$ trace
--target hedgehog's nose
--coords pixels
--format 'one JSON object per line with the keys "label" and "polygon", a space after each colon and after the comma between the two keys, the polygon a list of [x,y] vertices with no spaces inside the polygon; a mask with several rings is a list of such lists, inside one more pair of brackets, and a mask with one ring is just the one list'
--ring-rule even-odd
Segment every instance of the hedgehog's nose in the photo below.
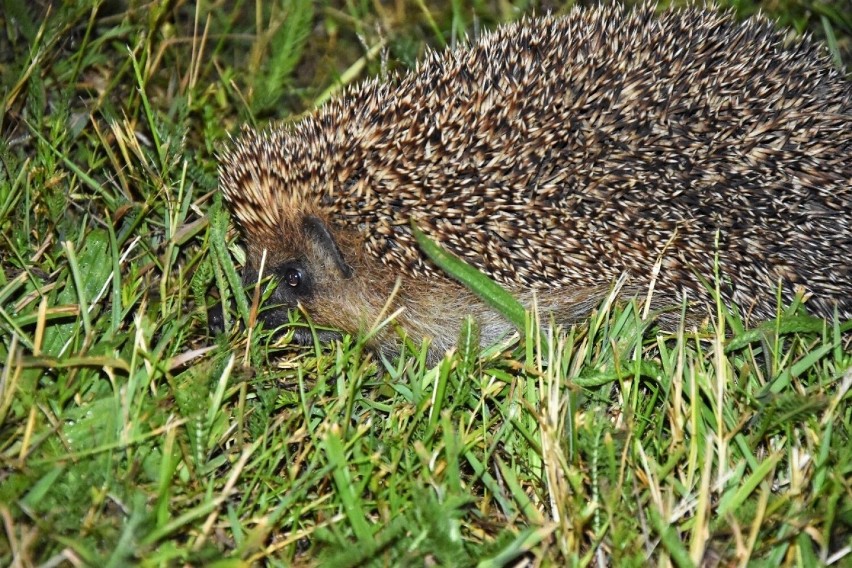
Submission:
{"label": "hedgehog's nose", "polygon": [[224,319],[223,306],[221,302],[218,302],[207,309],[207,320],[209,333],[214,336],[224,332]]}

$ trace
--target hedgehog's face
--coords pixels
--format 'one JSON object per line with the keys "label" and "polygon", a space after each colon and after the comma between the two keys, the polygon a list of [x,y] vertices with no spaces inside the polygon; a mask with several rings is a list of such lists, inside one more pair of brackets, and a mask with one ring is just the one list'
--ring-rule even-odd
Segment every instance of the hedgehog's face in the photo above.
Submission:
{"label": "hedgehog's face", "polygon": [[[302,215],[282,229],[281,234],[273,241],[250,242],[248,265],[244,273],[244,281],[248,284],[256,282],[264,248],[267,252],[267,263],[264,269],[264,276],[271,275],[276,286],[261,310],[260,317],[267,328],[281,326],[288,323],[288,310],[301,307],[317,325],[328,326],[355,333],[366,316],[363,312],[364,305],[355,272],[339,245],[341,234],[336,235],[323,220],[313,215]],[[308,329],[296,329],[296,338],[299,343],[310,343],[312,337]],[[337,336],[330,333],[319,333],[324,341]]]}

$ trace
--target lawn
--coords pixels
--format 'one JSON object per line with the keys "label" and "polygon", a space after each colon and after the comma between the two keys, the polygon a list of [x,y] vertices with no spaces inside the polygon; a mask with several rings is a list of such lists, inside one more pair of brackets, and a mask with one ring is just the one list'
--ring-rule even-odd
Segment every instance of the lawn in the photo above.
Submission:
{"label": "lawn", "polygon": [[[240,127],[295,120],[351,83],[412,67],[428,47],[443,49],[526,13],[569,9],[553,3],[465,0],[430,2],[184,1],[0,1],[0,566],[324,565],[457,566],[787,566],[852,565],[852,323],[814,319],[795,306],[779,308],[779,318],[748,330],[736,311],[719,305],[714,322],[702,330],[660,334],[636,303],[604,302],[587,322],[557,333],[541,333],[534,313],[527,316],[525,338],[486,349],[461,347],[430,367],[423,347],[414,345],[397,360],[378,359],[355,336],[326,346],[300,347],[266,329],[246,329],[249,314],[244,305],[217,335],[208,328],[208,310],[222,298],[244,298],[239,274],[245,252],[217,189],[217,152]],[[825,42],[836,63],[852,63],[852,9],[846,3],[775,0],[764,7],[794,34],[810,32]],[[731,3],[744,18],[757,8],[745,0]],[[464,347],[477,332],[472,325],[459,340]]]}

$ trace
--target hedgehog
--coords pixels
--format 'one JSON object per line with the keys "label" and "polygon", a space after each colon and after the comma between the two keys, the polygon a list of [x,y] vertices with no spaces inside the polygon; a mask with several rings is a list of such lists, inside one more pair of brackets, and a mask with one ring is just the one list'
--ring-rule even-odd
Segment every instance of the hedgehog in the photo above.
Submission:
{"label": "hedgehog", "polygon": [[[529,307],[536,305],[545,320],[565,326],[586,319],[622,275],[629,279],[621,294],[641,294],[653,282],[654,307],[686,305],[689,317],[706,318],[715,299],[708,289],[717,281],[722,301],[740,307],[750,323],[775,317],[779,289],[785,303],[802,296],[809,311],[826,318],[852,319],[852,86],[810,38],[789,41],[762,15],[740,23],[730,14],[696,7],[660,12],[646,4],[632,10],[617,6],[576,9],[565,15],[528,18],[485,34],[467,46],[429,53],[413,70],[354,86],[298,122],[261,131],[245,130],[220,155],[220,188],[246,243],[245,281],[254,282],[261,267],[277,282],[262,315],[268,326],[287,323],[287,310],[299,306],[315,324],[354,334],[371,332],[370,346],[382,353],[398,353],[401,335],[430,342],[433,356],[453,347],[465,316],[477,319],[482,343],[495,342],[513,329],[502,315],[432,263],[416,244],[412,224],[445,249],[487,274]],[[392,313],[397,326],[373,327]],[[296,340],[310,341],[305,330]]]}

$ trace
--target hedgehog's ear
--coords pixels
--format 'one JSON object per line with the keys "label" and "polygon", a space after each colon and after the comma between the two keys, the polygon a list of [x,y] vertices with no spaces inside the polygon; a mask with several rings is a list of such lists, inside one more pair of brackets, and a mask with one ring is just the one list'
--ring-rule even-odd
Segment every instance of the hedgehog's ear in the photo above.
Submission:
{"label": "hedgehog's ear", "polygon": [[346,262],[331,232],[325,223],[320,218],[310,215],[306,215],[303,219],[303,229],[308,236],[335,264],[345,278],[349,278],[353,275],[353,270]]}

